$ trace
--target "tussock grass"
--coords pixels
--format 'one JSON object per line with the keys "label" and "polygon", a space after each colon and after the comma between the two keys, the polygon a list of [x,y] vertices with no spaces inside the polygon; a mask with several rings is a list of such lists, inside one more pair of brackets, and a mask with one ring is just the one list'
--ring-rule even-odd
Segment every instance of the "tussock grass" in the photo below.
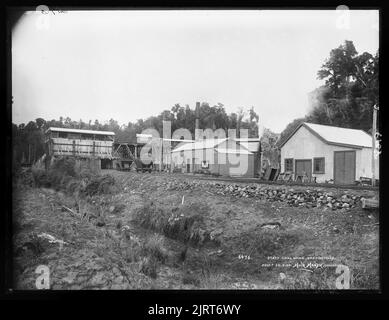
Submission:
{"label": "tussock grass", "polygon": [[158,261],[162,263],[164,263],[167,259],[167,251],[164,245],[164,237],[158,234],[154,234],[149,238],[147,240],[143,245],[143,254],[153,257]]}
{"label": "tussock grass", "polygon": [[151,229],[173,239],[179,240],[184,243],[189,243],[194,245],[198,245],[209,239],[209,234],[205,231],[204,222],[204,217],[208,212],[209,210],[207,206],[202,204],[186,204],[179,207],[176,207],[165,209],[156,206],[152,201],[148,201],[135,213],[134,222],[145,228]]}
{"label": "tussock grass", "polygon": [[158,261],[155,257],[151,256],[147,256],[149,257],[144,257],[141,262],[141,264],[140,271],[144,274],[148,276],[153,279],[156,279],[158,275],[158,271],[159,265]]}

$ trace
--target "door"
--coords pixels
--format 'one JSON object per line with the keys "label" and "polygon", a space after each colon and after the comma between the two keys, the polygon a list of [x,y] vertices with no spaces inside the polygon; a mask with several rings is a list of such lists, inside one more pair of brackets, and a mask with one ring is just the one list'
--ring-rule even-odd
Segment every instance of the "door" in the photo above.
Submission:
{"label": "door", "polygon": [[295,175],[296,177],[301,175],[303,176],[306,174],[309,179],[311,178],[312,174],[312,160],[310,159],[306,159],[302,160],[295,160]]}
{"label": "door", "polygon": [[356,157],[356,151],[334,151],[334,182],[337,184],[355,184]]}

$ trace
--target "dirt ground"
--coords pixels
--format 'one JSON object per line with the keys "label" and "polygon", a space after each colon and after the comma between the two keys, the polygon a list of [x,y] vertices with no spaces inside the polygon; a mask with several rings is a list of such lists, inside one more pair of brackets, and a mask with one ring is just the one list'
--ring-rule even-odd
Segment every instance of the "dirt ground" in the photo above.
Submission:
{"label": "dirt ground", "polygon": [[[14,281],[16,289],[36,289],[37,267],[42,264],[50,268],[50,289],[336,289],[336,267],[342,264],[350,269],[350,289],[379,289],[379,223],[378,210],[366,211],[359,206],[334,211],[327,208],[292,207],[283,202],[271,202],[257,198],[241,198],[216,193],[212,181],[202,181],[194,176],[174,175],[163,173],[141,173],[104,170],[103,174],[114,176],[115,184],[112,192],[83,199],[77,199],[66,191],[17,185],[13,192],[14,214]],[[140,225],[136,218],[151,207],[162,218],[163,214],[180,219],[190,210],[195,211],[201,208],[198,232],[203,235],[202,240],[193,244],[155,225]],[[45,233],[66,243],[50,242]],[[353,194],[363,195],[368,192],[351,190]],[[154,260],[155,252],[159,252],[162,257]],[[373,196],[370,190],[366,196]],[[153,266],[154,272],[147,271]]]}

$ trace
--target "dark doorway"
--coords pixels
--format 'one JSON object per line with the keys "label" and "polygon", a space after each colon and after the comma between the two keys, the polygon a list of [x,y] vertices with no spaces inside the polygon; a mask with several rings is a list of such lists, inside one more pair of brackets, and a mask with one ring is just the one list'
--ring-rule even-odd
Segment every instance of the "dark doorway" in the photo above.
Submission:
{"label": "dark doorway", "polygon": [[101,159],[101,169],[111,169],[113,168],[112,161],[113,160],[107,159]]}

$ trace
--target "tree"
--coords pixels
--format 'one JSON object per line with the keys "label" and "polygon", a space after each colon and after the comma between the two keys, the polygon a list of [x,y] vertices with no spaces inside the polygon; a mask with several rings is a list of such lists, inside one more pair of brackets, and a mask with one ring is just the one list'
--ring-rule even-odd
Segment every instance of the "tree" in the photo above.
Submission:
{"label": "tree", "polygon": [[318,78],[326,80],[325,84],[332,89],[336,96],[345,92],[342,89],[348,88],[346,87],[350,80],[350,77],[355,76],[356,69],[354,60],[357,54],[357,52],[352,41],[348,41],[346,40],[344,44],[335,49],[331,50],[330,54],[330,58],[323,64],[321,69],[318,72]]}
{"label": "tree", "polygon": [[277,145],[278,147],[284,143],[289,137],[297,128],[300,124],[308,120],[307,119],[306,117],[302,117],[304,118],[299,118],[295,119],[290,123],[286,126],[286,127],[281,133],[279,138],[277,142]]}
{"label": "tree", "polygon": [[[20,162],[23,156],[28,157],[29,153],[32,161],[36,160],[44,154],[44,132],[50,127],[60,127],[84,129],[114,131],[116,140],[136,143],[136,134],[148,128],[156,128],[162,137],[163,120],[170,120],[173,133],[176,129],[183,128],[188,129],[194,138],[196,112],[187,105],[184,107],[179,104],[175,104],[171,109],[162,111],[159,115],[149,117],[146,119],[139,119],[135,122],[129,122],[124,125],[120,125],[117,120],[111,119],[102,124],[96,119],[93,123],[90,119],[87,124],[81,120],[74,121],[69,117],[65,118],[61,116],[58,121],[54,119],[46,121],[42,118],[38,118],[34,121],[30,121],[27,125],[23,124],[12,126],[13,134],[14,157],[16,162]],[[253,107],[248,111],[249,119],[243,119],[247,112],[242,108],[236,113],[227,114],[224,106],[221,102],[211,107],[206,101],[200,104],[199,112],[200,128],[223,129],[225,130],[243,128],[249,130],[249,136],[256,137],[258,132],[257,122],[259,118],[255,112]]]}
{"label": "tree", "polygon": [[365,52],[359,55],[354,46],[353,41],[345,41],[344,44],[335,49],[331,50],[330,56],[322,66],[317,75],[319,79],[325,80],[325,85],[315,90],[310,94],[316,98],[311,100],[311,110],[306,117],[311,121],[317,123],[368,130],[371,126],[372,114],[372,108],[378,101],[379,94],[378,89],[378,71],[379,57],[378,53],[374,56],[369,53]]}
{"label": "tree", "polygon": [[42,118],[37,118],[35,121],[37,126],[39,130],[43,129],[44,125],[45,127],[46,121]]}
{"label": "tree", "polygon": [[254,107],[250,107],[252,108],[249,111],[249,113],[250,121],[254,121],[258,122],[259,121],[259,117],[257,113],[254,111]]}

